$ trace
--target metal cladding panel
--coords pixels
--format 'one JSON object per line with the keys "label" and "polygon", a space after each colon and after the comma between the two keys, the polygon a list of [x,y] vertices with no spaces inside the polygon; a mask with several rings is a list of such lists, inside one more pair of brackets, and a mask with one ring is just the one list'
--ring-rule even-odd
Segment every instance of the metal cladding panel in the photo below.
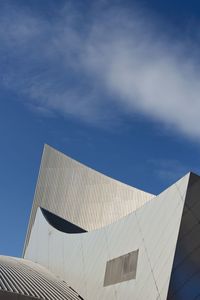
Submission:
{"label": "metal cladding panel", "polygon": [[184,207],[178,239],[172,271],[172,275],[170,281],[168,296],[167,300],[195,300],[200,299],[200,177],[194,174],[192,174],[190,178],[186,199]]}
{"label": "metal cladding panel", "polygon": [[[166,300],[178,236],[189,179],[189,174],[188,174],[161,194],[130,214],[114,223],[93,231],[79,234],[69,234],[58,231],[49,224],[44,217],[40,209],[38,209],[35,221],[25,255],[26,258],[38,262],[66,281],[87,300],[103,300],[101,299],[118,300]],[[135,279],[126,278],[127,280],[106,286],[104,286],[104,281],[107,262],[134,251],[138,251],[137,269]]]}
{"label": "metal cladding panel", "polygon": [[110,178],[91,169],[50,147],[45,144],[41,165],[33,204],[25,243],[24,252],[27,245],[35,218],[37,208],[41,207],[78,226],[87,231],[94,230],[110,224],[134,211],[143,205],[154,196]]}
{"label": "metal cladding panel", "polygon": [[34,299],[57,300],[78,300],[82,299],[77,293],[64,282],[58,279],[45,268],[34,263],[23,259],[11,258],[13,257],[0,256],[0,299],[25,299]]}

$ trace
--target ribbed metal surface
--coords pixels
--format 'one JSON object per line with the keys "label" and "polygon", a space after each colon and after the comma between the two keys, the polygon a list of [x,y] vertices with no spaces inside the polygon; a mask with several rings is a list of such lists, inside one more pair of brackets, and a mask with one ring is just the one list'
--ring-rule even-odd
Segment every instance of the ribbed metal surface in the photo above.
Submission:
{"label": "ribbed metal surface", "polygon": [[57,278],[44,268],[32,262],[22,259],[13,258],[4,256],[0,256],[0,291],[22,295],[37,298],[35,299],[56,300],[78,300],[82,299],[77,293],[64,282],[57,279]]}
{"label": "ribbed metal surface", "polygon": [[24,250],[25,250],[29,240],[30,234],[35,218],[37,208],[41,207],[51,212],[88,231],[100,228],[106,225],[110,224],[132,212],[142,206],[148,201],[153,198],[153,195],[144,192],[115,180],[97,172],[72,159],[45,144],[39,175],[32,209]]}

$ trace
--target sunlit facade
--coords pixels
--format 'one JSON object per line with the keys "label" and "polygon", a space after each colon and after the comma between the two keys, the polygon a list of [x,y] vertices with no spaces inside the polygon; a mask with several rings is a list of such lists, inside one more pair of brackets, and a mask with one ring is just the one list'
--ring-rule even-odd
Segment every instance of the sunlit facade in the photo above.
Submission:
{"label": "sunlit facade", "polygon": [[196,300],[200,298],[200,177],[192,173],[188,174],[157,196],[142,191],[110,178],[91,169],[50,147],[45,145],[24,248],[23,258],[19,259],[0,256],[0,299],[57,299],[114,300]]}

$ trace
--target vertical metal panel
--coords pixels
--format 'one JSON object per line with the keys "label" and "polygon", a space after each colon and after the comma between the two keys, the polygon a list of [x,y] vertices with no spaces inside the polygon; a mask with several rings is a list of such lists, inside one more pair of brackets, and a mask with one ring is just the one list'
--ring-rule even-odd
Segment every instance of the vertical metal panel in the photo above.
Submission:
{"label": "vertical metal panel", "polygon": [[200,177],[192,174],[190,178],[189,185],[186,197],[180,228],[172,271],[170,282],[168,295],[167,299],[170,300],[188,300],[186,299],[195,300],[200,299]]}

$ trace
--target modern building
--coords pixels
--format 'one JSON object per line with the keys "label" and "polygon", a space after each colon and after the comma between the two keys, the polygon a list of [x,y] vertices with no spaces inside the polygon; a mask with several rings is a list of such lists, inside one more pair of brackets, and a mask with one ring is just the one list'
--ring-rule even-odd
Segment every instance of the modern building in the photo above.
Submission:
{"label": "modern building", "polygon": [[24,248],[23,258],[0,257],[0,299],[44,299],[125,300],[200,300],[200,177],[192,173],[186,175],[159,195],[155,196],[122,183],[97,172],[79,163],[50,147],[45,145],[37,184],[26,238]]}

